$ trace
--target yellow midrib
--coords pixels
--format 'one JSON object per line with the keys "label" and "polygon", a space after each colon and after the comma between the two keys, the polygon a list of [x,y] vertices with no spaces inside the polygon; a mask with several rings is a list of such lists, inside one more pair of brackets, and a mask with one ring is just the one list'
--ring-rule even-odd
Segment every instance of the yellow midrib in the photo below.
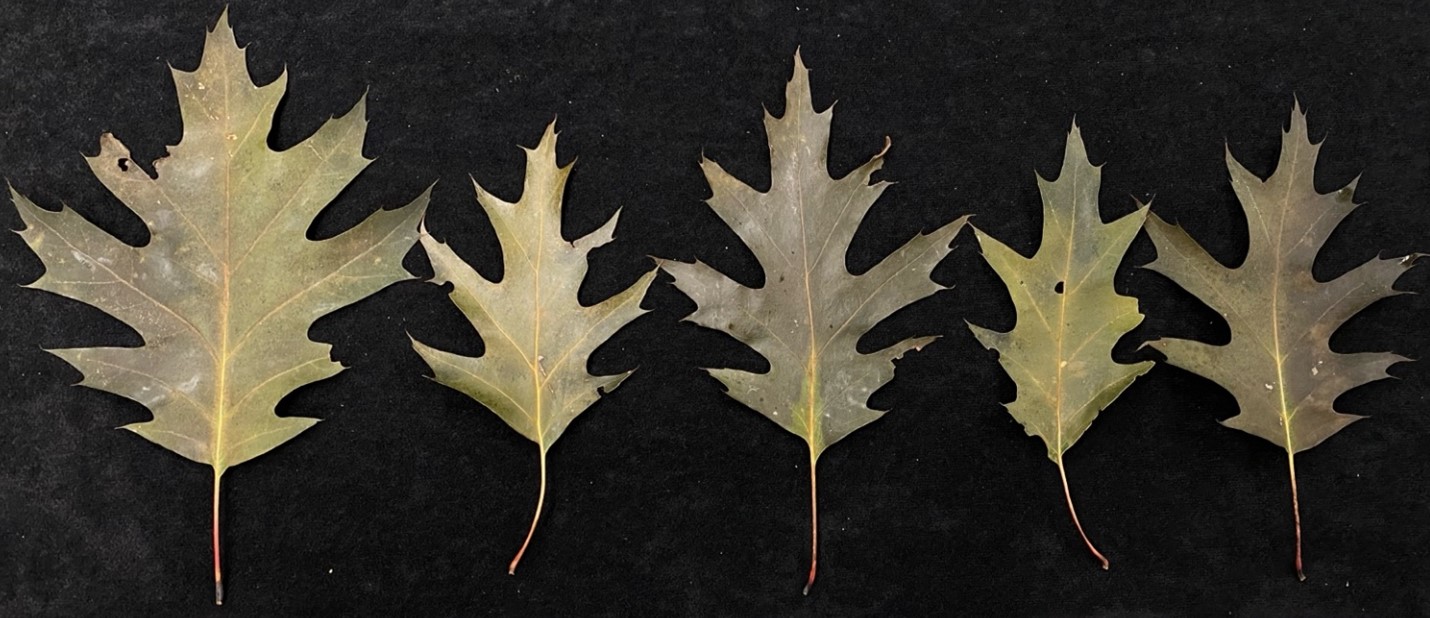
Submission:
{"label": "yellow midrib", "polygon": [[1279,333],[1280,328],[1279,317],[1280,286],[1284,259],[1282,248],[1285,221],[1290,204],[1291,191],[1298,169],[1299,153],[1293,149],[1289,165],[1287,184],[1279,215],[1275,246],[1271,301],[1271,320],[1273,339],[1273,358],[1277,376],[1277,386],[1281,420],[1288,454],[1295,453],[1291,425],[1292,416],[1286,394],[1286,382],[1284,372],[1284,362]]}
{"label": "yellow midrib", "polygon": [[[1059,296],[1059,315],[1053,335],[1056,341],[1054,402],[1056,434],[1055,439],[1055,449],[1059,463],[1064,452],[1063,441],[1063,370],[1066,361],[1063,357],[1066,325],[1067,301],[1072,292],[1070,280],[1077,224],[1076,203],[1074,203],[1073,214],[1070,218],[1066,242],[1065,262],[1061,278],[1062,292]],[[1072,171],[1072,195],[1075,202],[1078,194],[1077,190],[1080,177],[1075,166]]]}
{"label": "yellow midrib", "polygon": [[532,264],[533,270],[533,308],[534,312],[533,323],[532,352],[529,359],[532,377],[533,395],[533,421],[536,441],[540,449],[544,461],[546,449],[545,430],[542,424],[543,392],[543,380],[541,374],[541,357],[540,348],[541,326],[543,317],[542,304],[542,283],[541,274],[544,258],[544,244],[546,239],[545,218],[545,204],[538,204],[538,217],[537,228],[538,234],[536,258]]}
{"label": "yellow midrib", "polygon": [[[229,258],[232,246],[232,196],[231,175],[234,152],[228,151],[223,163],[224,175],[223,189],[224,247],[220,264],[219,332],[220,340],[217,356],[218,360],[215,410],[215,425],[212,450],[213,468],[220,473],[226,468],[225,454],[222,449],[227,415],[227,379],[228,375],[231,290],[231,275]],[[231,81],[222,78],[224,111],[222,117],[223,130],[221,137],[227,151],[230,114],[230,103]],[[230,73],[229,55],[221,55],[224,74]]]}
{"label": "yellow midrib", "polygon": [[812,288],[808,241],[805,217],[805,203],[803,190],[802,159],[798,156],[794,156],[797,201],[796,210],[799,214],[801,238],[800,242],[804,293],[806,302],[807,320],[809,335],[808,344],[809,352],[806,361],[806,368],[807,423],[806,428],[809,433],[807,437],[811,450],[812,461],[821,449],[820,441],[821,433],[817,428],[818,416],[816,412],[818,369],[818,351],[816,338],[815,317],[812,300]]}

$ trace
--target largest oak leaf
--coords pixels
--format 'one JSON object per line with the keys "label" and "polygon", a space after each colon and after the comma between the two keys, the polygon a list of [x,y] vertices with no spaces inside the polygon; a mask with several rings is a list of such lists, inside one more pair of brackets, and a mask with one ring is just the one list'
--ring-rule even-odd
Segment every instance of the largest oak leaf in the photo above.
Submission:
{"label": "largest oak leaf", "polygon": [[380,211],[338,237],[312,241],[305,236],[315,216],[372,161],[361,154],[366,124],[363,101],[290,149],[275,152],[266,144],[286,83],[286,74],[266,86],[255,86],[247,72],[244,52],[238,45],[224,15],[207,37],[202,62],[194,72],[173,70],[184,127],[182,140],[154,165],[154,178],[130,160],[129,150],[110,134],[102,136],[99,155],[87,159],[97,179],[144,221],[152,238],[143,248],[126,245],[71,210],[46,211],[12,190],[12,197],[27,227],[20,233],[47,269],[31,286],[94,305],[135,329],[144,340],[144,346],[75,348],[51,351],[84,373],[82,384],[138,401],[153,413],[153,419],[123,427],[165,448],[213,469],[213,547],[216,604],[223,601],[219,524],[220,480],[227,469],[263,454],[314,425],[318,419],[276,416],[275,405],[296,388],[337,374],[343,367],[329,358],[329,345],[311,341],[306,333],[316,319],[408,277],[400,262],[416,241],[427,195],[400,209]]}

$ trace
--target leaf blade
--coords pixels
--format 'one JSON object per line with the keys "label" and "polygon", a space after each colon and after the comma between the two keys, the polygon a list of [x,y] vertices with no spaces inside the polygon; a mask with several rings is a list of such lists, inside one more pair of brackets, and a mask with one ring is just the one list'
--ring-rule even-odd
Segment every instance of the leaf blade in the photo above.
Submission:
{"label": "leaf blade", "polygon": [[1240,412],[1222,424],[1273,442],[1287,452],[1296,526],[1296,572],[1302,580],[1301,533],[1294,456],[1314,447],[1363,417],[1336,411],[1334,401],[1341,394],[1357,386],[1388,377],[1388,366],[1406,359],[1390,353],[1343,354],[1330,350],[1330,336],[1347,320],[1373,301],[1397,294],[1392,284],[1414,264],[1416,256],[1371,260],[1330,281],[1317,281],[1312,274],[1313,262],[1342,219],[1358,206],[1353,199],[1355,181],[1331,193],[1318,193],[1312,177],[1321,144],[1310,141],[1306,115],[1297,102],[1292,110],[1275,171],[1265,181],[1253,175],[1227,150],[1226,161],[1233,188],[1246,215],[1251,239],[1245,262],[1233,269],[1215,262],[1185,231],[1154,216],[1146,227],[1159,255],[1148,267],[1176,282],[1223,315],[1232,331],[1231,341],[1223,346],[1172,338],[1148,343],[1166,356],[1167,362],[1217,382],[1235,396]]}
{"label": "leaf blade", "polygon": [[1113,283],[1117,268],[1148,213],[1147,205],[1104,224],[1099,207],[1100,169],[1089,162],[1079,128],[1074,124],[1068,134],[1061,169],[1055,180],[1037,179],[1043,210],[1042,235],[1034,255],[1027,258],[984,231],[975,230],[983,255],[1010,293],[1016,312],[1015,328],[1003,333],[969,324],[974,336],[985,348],[997,352],[1000,364],[1017,386],[1016,398],[1004,406],[1030,436],[1040,438],[1059,471],[1071,518],[1088,549],[1106,570],[1109,561],[1096,549],[1081,526],[1071,496],[1062,456],[1083,436],[1098,415],[1153,364],[1147,361],[1130,364],[1117,363],[1110,355],[1116,342],[1143,321],[1135,298],[1118,294]]}
{"label": "leaf blade", "polygon": [[[842,177],[833,179],[826,167],[832,110],[814,110],[807,69],[796,53],[783,116],[765,115],[765,126],[771,153],[771,186],[768,192],[757,191],[707,159],[700,163],[713,192],[707,203],[756,256],[766,274],[764,287],[747,288],[705,264],[664,261],[660,266],[674,277],[675,285],[697,304],[687,321],[728,333],[764,356],[771,366],[767,374],[731,369],[707,369],[727,388],[727,394],[806,442],[811,469],[811,507],[817,503],[814,467],[825,449],[884,414],[867,406],[869,395],[894,377],[894,359],[933,340],[932,336],[908,338],[867,355],[856,350],[859,338],[888,315],[945,287],[929,279],[930,270],[944,257],[967,218],[960,218],[912,239],[861,276],[849,273],[845,264],[847,249],[863,218],[888,185],[870,178],[881,166],[889,144],[867,162]],[[817,514],[812,512],[811,570],[805,591],[814,579],[817,554]]]}
{"label": "leaf blade", "polygon": [[593,351],[621,328],[646,311],[639,306],[655,275],[654,269],[620,292],[589,307],[580,305],[576,292],[586,273],[588,252],[612,240],[619,212],[595,231],[566,243],[560,228],[564,192],[571,165],[557,166],[555,123],[550,124],[536,148],[525,148],[527,160],[523,197],[515,203],[505,202],[473,183],[478,203],[486,210],[502,248],[505,267],[501,282],[489,282],[423,227],[420,241],[433,266],[432,284],[454,284],[449,297],[483,338],[487,349],[481,357],[468,357],[439,350],[413,339],[413,347],[432,369],[437,382],[463,393],[490,409],[513,429],[539,447],[541,483],[531,529],[508,569],[513,573],[531,541],[544,504],[546,485],[546,453],[570,424],[603,394],[617,387],[631,372],[603,376],[590,374],[586,367]]}
{"label": "leaf blade", "polygon": [[[1014,329],[1004,334],[974,326],[974,334],[985,347],[998,352],[1000,361],[1019,386],[1019,397],[1008,405],[1009,412],[1033,435],[1044,440],[1055,463],[1078,440],[1099,411],[1111,403],[1131,382],[1151,368],[1151,362],[1120,364],[1109,356],[1115,342],[1142,322],[1136,299],[1116,293],[1113,282],[1116,269],[1149,210],[1145,207],[1103,224],[1098,207],[1099,169],[1089,163],[1078,128],[1070,131],[1062,169],[1056,181],[1039,180],[1044,216],[1042,239],[1035,256],[1026,258],[982,230],[975,229],[984,256],[1010,292],[1018,314]],[[1022,403],[1024,390],[1034,391],[1043,401]],[[1055,413],[1047,415],[1042,408],[1051,405]]]}
{"label": "leaf blade", "polygon": [[19,233],[45,266],[45,273],[30,286],[93,305],[136,329],[145,342],[142,346],[73,348],[51,351],[85,375],[81,384],[135,400],[151,411],[152,419],[124,426],[131,432],[214,470],[214,522],[216,603],[223,600],[218,554],[218,480],[226,469],[258,457],[316,424],[318,419],[276,416],[276,403],[297,387],[335,375],[343,368],[328,357],[329,346],[309,340],[307,330],[317,318],[409,277],[399,263],[417,239],[417,223],[427,203],[425,193],[403,208],[378,212],[336,238],[313,242],[305,237],[312,220],[369,162],[361,152],[366,123],[363,102],[287,152],[272,151],[265,141],[287,82],[283,76],[263,87],[253,84],[225,13],[207,36],[203,58],[195,71],[173,70],[184,133],[167,157],[155,162],[153,177],[131,161],[129,150],[112,135],[101,136],[99,154],[86,159],[94,175],[148,227],[151,241],[143,247],[128,246],[67,208],[54,213],[40,208],[11,188],[11,197],[27,227]]}

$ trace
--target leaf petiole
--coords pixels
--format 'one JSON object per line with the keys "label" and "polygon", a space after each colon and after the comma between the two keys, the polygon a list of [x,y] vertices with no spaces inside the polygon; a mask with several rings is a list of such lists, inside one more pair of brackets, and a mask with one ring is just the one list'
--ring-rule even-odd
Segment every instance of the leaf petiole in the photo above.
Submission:
{"label": "leaf petiole", "polygon": [[1299,511],[1299,499],[1297,486],[1294,453],[1288,450],[1288,466],[1292,496],[1295,533],[1295,557],[1294,564],[1298,580],[1303,582],[1307,579],[1303,569],[1301,525]]}
{"label": "leaf petiole", "polygon": [[1064,465],[1060,456],[1056,461],[1065,495],[1067,505],[1073,522],[1079,534],[1089,550],[1100,563],[1103,570],[1108,570],[1110,566],[1109,562],[1105,556],[1098,551],[1084,531],[1081,525],[1072,500]]}
{"label": "leaf petiole", "polygon": [[811,553],[810,566],[806,584],[803,589],[803,595],[808,595],[815,581],[818,561],[818,511],[817,488],[817,474],[816,470],[817,458],[811,447],[810,466],[811,513]]}
{"label": "leaf petiole", "polygon": [[214,571],[214,581],[215,605],[223,605],[224,589],[222,578],[220,543],[221,539],[220,528],[220,495],[222,471],[218,468],[214,468],[212,495],[212,548]]}
{"label": "leaf petiole", "polygon": [[513,575],[526,550],[534,535],[544,503],[547,483],[547,460],[546,451],[543,447],[540,456],[540,478],[538,500],[530,528],[520,548],[509,565],[508,575]]}

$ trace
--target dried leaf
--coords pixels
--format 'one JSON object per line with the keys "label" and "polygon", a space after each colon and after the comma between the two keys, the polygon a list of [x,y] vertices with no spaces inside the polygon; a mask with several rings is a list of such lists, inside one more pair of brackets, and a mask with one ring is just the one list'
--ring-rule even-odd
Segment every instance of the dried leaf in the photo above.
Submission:
{"label": "dried leaf", "polygon": [[556,166],[556,134],[552,123],[535,149],[527,149],[526,179],[522,198],[512,205],[476,186],[477,199],[491,220],[504,254],[504,278],[495,284],[483,278],[448,247],[427,234],[424,226],[421,241],[434,269],[433,284],[454,283],[450,297],[483,338],[487,350],[482,357],[472,358],[437,350],[413,340],[414,347],[434,371],[436,380],[479,401],[540,448],[540,485],[538,501],[529,532],[508,568],[513,574],[534,534],[546,493],[547,452],[574,419],[605,393],[617,387],[631,372],[606,376],[588,374],[587,363],[594,350],[622,327],[643,313],[639,304],[656,273],[650,271],[624,291],[590,307],[580,305],[576,295],[587,270],[587,252],[611,241],[620,212],[595,231],[570,243],[561,236],[561,218],[564,190],[571,166]]}
{"label": "dried leaf", "polygon": [[1135,298],[1119,295],[1113,287],[1116,269],[1147,215],[1146,207],[1104,225],[1098,203],[1101,169],[1090,165],[1080,133],[1074,124],[1068,138],[1061,172],[1054,181],[1037,178],[1043,204],[1043,231],[1039,250],[1029,259],[975,228],[984,256],[1008,288],[1018,316],[1013,331],[1001,333],[969,325],[983,346],[998,352],[1000,363],[1017,384],[1017,398],[1006,407],[1028,434],[1042,439],[1059,471],[1069,511],[1083,541],[1105,570],[1109,564],[1083,531],[1072,502],[1063,461],[1064,453],[1082,436],[1100,411],[1112,403],[1135,379],[1149,370],[1153,363],[1118,364],[1110,356],[1116,341],[1143,321]]}
{"label": "dried leaf", "polygon": [[1163,274],[1207,303],[1227,320],[1233,337],[1226,346],[1179,339],[1149,341],[1170,363],[1213,380],[1234,394],[1241,412],[1223,423],[1272,442],[1286,449],[1291,484],[1296,538],[1295,568],[1299,578],[1303,579],[1299,502],[1295,474],[1295,454],[1315,446],[1361,417],[1335,412],[1334,399],[1354,387],[1387,377],[1386,368],[1406,358],[1390,353],[1340,354],[1329,349],[1330,336],[1348,319],[1376,300],[1396,294],[1392,284],[1413,264],[1415,256],[1372,260],[1333,280],[1321,283],[1312,276],[1312,266],[1324,242],[1357,205],[1353,201],[1354,182],[1328,194],[1317,193],[1312,177],[1320,145],[1309,141],[1305,115],[1297,104],[1293,110],[1276,171],[1264,182],[1245,169],[1227,152],[1226,159],[1235,192],[1246,213],[1250,230],[1249,249],[1244,263],[1235,269],[1222,266],[1181,229],[1152,216],[1146,225],[1159,257],[1147,267]]}
{"label": "dried leaf", "polygon": [[102,136],[100,154],[87,160],[96,176],[147,224],[152,240],[143,247],[129,247],[70,210],[46,211],[12,190],[13,199],[27,227],[21,234],[47,270],[32,286],[94,305],[136,329],[146,343],[141,347],[72,348],[52,351],[85,374],[81,384],[138,401],[153,413],[153,420],[124,427],[184,457],[213,467],[213,544],[217,604],[222,602],[218,520],[220,480],[225,470],[262,454],[311,427],[318,419],[276,416],[275,405],[295,388],[332,376],[343,368],[329,358],[329,345],[309,341],[306,331],[317,318],[408,277],[400,262],[416,240],[426,194],[402,209],[381,211],[336,238],[311,242],[305,235],[316,215],[370,162],[361,153],[366,124],[363,102],[290,150],[272,152],[266,143],[286,82],[286,75],[263,87],[253,85],[225,14],[207,37],[203,59],[195,72],[173,70],[184,124],[183,140],[155,164],[153,178],[131,161],[128,150],[111,135]]}
{"label": "dried leaf", "polygon": [[812,538],[810,570],[804,593],[813,584],[817,562],[817,488],[815,470],[818,457],[828,446],[884,414],[866,407],[869,395],[894,377],[893,360],[934,340],[933,336],[906,340],[872,354],[860,354],[855,347],[861,336],[888,315],[943,288],[929,279],[929,273],[944,255],[966,219],[956,220],[927,235],[917,236],[864,274],[850,275],[844,257],[862,218],[889,183],[870,183],[870,176],[882,166],[883,151],[843,178],[832,180],[826,167],[832,111],[813,110],[807,69],[796,54],[794,74],[787,88],[786,114],[780,118],[765,115],[771,153],[772,182],[770,191],[761,193],[730,176],[715,163],[704,159],[701,165],[714,194],[707,202],[750,248],[765,270],[765,285],[757,290],[745,287],[702,263],[663,262],[678,287],[699,305],[689,321],[724,331],[757,350],[770,362],[770,372],[762,374],[730,369],[709,370],[727,387],[729,395],[807,441],[810,462]]}

